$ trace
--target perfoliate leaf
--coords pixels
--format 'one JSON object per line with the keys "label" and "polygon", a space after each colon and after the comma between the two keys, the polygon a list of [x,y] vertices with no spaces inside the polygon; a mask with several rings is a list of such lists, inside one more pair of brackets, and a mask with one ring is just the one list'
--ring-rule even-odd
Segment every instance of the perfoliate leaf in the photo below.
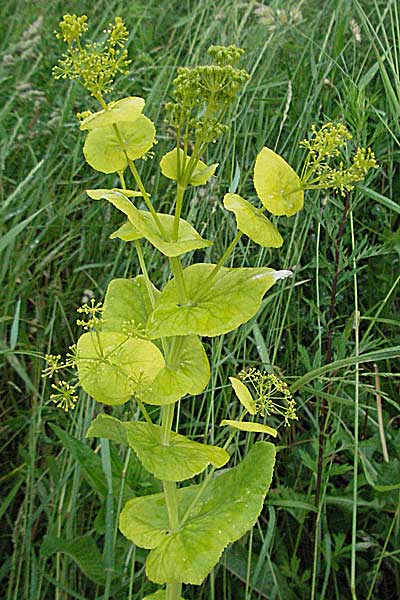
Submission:
{"label": "perfoliate leaf", "polygon": [[[185,336],[164,340],[169,350],[166,363],[149,387],[145,389],[141,395],[141,399],[148,404],[163,405],[175,402],[186,394],[197,395],[205,389],[210,377],[210,369],[208,360],[202,344],[196,336]],[[145,325],[152,308],[148,294],[144,277],[140,275],[133,279],[114,279],[109,284],[104,301],[102,317],[104,330],[119,332],[144,337]],[[153,293],[156,298],[160,293],[153,285]]]}
{"label": "perfoliate leaf", "polygon": [[175,279],[169,281],[157,300],[155,308],[148,321],[147,328],[150,339],[166,336],[194,334],[201,336],[218,336],[233,330],[254,316],[260,307],[265,292],[275,283],[274,270],[266,268],[220,268],[216,276],[210,280],[209,277],[215,266],[211,264],[194,264],[183,270],[183,275],[187,296],[187,302],[182,304],[179,297]]}
{"label": "perfoliate leaf", "polygon": [[[143,210],[139,210],[121,193],[113,191],[107,191],[102,197],[110,202],[118,209],[126,215],[133,226],[135,230],[139,232],[161,252],[166,256],[173,257],[180,255],[193,250],[209,246],[213,243],[204,239],[200,235],[188,222],[182,219],[179,220],[179,232],[177,240],[173,242],[173,232],[174,216],[157,212],[157,216],[163,229],[164,234],[161,233],[150,212]],[[91,191],[86,192],[90,195]]]}
{"label": "perfoliate leaf", "polygon": [[103,331],[85,333],[79,339],[77,345],[77,357],[76,361],[80,384],[84,390],[99,402],[111,405],[117,405],[122,404],[129,400],[133,394],[141,391],[150,385],[165,364],[161,353],[155,345],[148,341],[129,337],[121,333]]}
{"label": "perfoliate leaf", "polygon": [[[160,162],[161,173],[166,177],[173,180],[178,180],[178,152],[176,147],[163,156]],[[209,166],[199,160],[191,176],[189,182],[190,185],[195,186],[205,185],[211,176],[214,175],[215,171],[218,166],[218,162]],[[190,156],[186,155],[182,149],[179,149],[180,170],[182,171],[183,167],[187,165],[190,159]]]}
{"label": "perfoliate leaf", "polygon": [[86,161],[96,170],[105,173],[119,172],[124,170],[128,164],[127,156],[130,160],[135,160],[144,156],[151,148],[155,141],[155,129],[152,121],[143,115],[140,115],[133,123],[129,122],[122,122],[117,125],[122,140],[122,144],[113,126],[108,126],[92,129],[89,133],[84,144],[83,151]]}
{"label": "perfoliate leaf", "polygon": [[129,198],[132,197],[137,197],[142,196],[142,192],[126,189],[117,188],[107,189],[100,188],[98,189],[86,190],[86,192],[91,199],[97,200],[105,198],[105,195],[111,193],[115,192],[120,193]]}
{"label": "perfoliate leaf", "polygon": [[256,404],[250,392],[247,387],[243,382],[238,379],[233,377],[229,377],[229,381],[230,381],[237,397],[246,410],[252,415],[256,415]]}
{"label": "perfoliate leaf", "polygon": [[197,336],[178,336],[172,339],[166,337],[166,342],[170,347],[170,358],[166,359],[166,365],[159,373],[148,389],[147,388],[140,398],[146,403],[156,405],[163,405],[175,402],[187,394],[193,396],[201,393],[205,388],[210,378],[210,368],[207,356],[201,342]]}
{"label": "perfoliate leaf", "polygon": [[[118,278],[111,281],[108,286],[103,304],[102,321],[102,325],[103,331],[112,331],[122,333],[126,333],[137,334],[138,330],[144,330],[149,315],[152,310],[152,306],[147,291],[145,279],[143,275],[139,275],[133,279]],[[153,285],[153,293],[155,296],[159,295],[159,291]]]}
{"label": "perfoliate leaf", "polygon": [[122,422],[108,415],[99,415],[91,425],[87,433],[87,437],[102,437],[126,444],[133,448],[144,467],[158,479],[170,481],[181,481],[188,479],[201,472],[210,464],[218,468],[224,466],[229,459],[228,453],[221,448],[194,442],[182,435],[171,432],[168,446],[163,441],[162,427],[155,425],[151,428],[146,422]]}
{"label": "perfoliate leaf", "polygon": [[110,234],[109,238],[114,239],[118,238],[126,242],[134,241],[142,238],[144,236],[138,232],[130,222],[131,221],[127,221],[122,224],[119,228]]}
{"label": "perfoliate leaf", "polygon": [[224,200],[224,207],[235,213],[237,224],[237,228],[244,233],[251,239],[260,245],[266,247],[280,247],[283,243],[283,239],[276,227],[272,224],[270,220],[262,214],[253,206],[239,195],[230,193],[225,195]]}
{"label": "perfoliate leaf", "polygon": [[220,422],[220,426],[227,426],[243,431],[249,432],[266,433],[275,437],[277,436],[277,432],[275,429],[268,426],[267,425],[254,422],[242,421],[228,420],[224,420]]}
{"label": "perfoliate leaf", "polygon": [[274,215],[282,215],[291,216],[298,212],[303,207],[304,193],[302,189],[301,180],[291,166],[280,156],[265,146],[258,155],[256,160],[254,172],[254,183],[258,196],[265,207]]}
{"label": "perfoliate leaf", "polygon": [[[265,496],[271,483],[275,456],[275,446],[266,442],[257,442],[242,463],[211,480],[198,502],[193,505],[185,522],[175,531],[169,531],[168,515],[163,493],[129,500],[120,514],[120,530],[131,541],[141,547],[152,549],[146,562],[146,573],[149,579],[159,584],[177,582],[199,585],[217,563],[225,547],[243,536],[255,523],[261,511]],[[179,518],[183,517],[197,495],[201,486],[190,486],[177,491]]]}
{"label": "perfoliate leaf", "polygon": [[90,115],[83,120],[80,125],[80,130],[91,130],[100,127],[109,126],[116,123],[125,122],[134,122],[141,114],[145,105],[144,99],[137,97],[127,97],[114,102],[110,102],[107,108]]}

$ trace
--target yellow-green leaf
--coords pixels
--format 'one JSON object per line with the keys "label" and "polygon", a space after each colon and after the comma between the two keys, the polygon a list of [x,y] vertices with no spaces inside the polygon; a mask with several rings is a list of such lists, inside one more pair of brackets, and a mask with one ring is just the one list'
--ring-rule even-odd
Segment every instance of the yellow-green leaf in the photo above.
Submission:
{"label": "yellow-green leaf", "polygon": [[[166,405],[175,402],[187,394],[196,395],[202,392],[206,387],[210,377],[210,369],[208,359],[203,346],[197,336],[184,336],[173,338],[166,338],[165,343],[168,350],[165,366],[157,375],[154,380],[141,394],[142,401],[155,405]],[[143,275],[140,275],[133,279],[113,279],[108,286],[104,302],[102,318],[103,322],[103,330],[111,331],[144,337],[145,331],[145,326],[152,307]],[[153,294],[156,298],[160,292],[153,286]]]}
{"label": "yellow-green leaf", "polygon": [[192,441],[186,437],[175,432],[171,432],[168,445],[164,444],[162,427],[155,425],[150,427],[148,423],[136,421],[122,421],[107,415],[99,415],[91,424],[86,437],[102,437],[126,444],[133,448],[144,467],[158,479],[170,481],[182,481],[201,473],[210,463],[217,468],[224,466],[229,460],[229,455],[223,448]]}
{"label": "yellow-green leaf", "polygon": [[144,236],[140,232],[139,233],[129,221],[124,222],[119,228],[110,234],[110,239],[114,239],[117,238],[122,240],[126,242],[134,241],[142,238]]}
{"label": "yellow-green leaf", "polygon": [[276,227],[271,222],[267,217],[261,213],[253,206],[238,194],[227,193],[224,198],[224,206],[235,214],[238,228],[251,239],[263,247],[280,247],[283,243],[283,239]]}
{"label": "yellow-green leaf", "polygon": [[86,139],[83,150],[86,161],[96,170],[105,173],[119,172],[124,170],[128,164],[127,156],[130,160],[135,160],[144,156],[151,148],[155,141],[155,129],[152,121],[143,115],[141,115],[133,122],[122,122],[118,124],[121,140],[120,139],[112,126],[100,127],[90,130]]}
{"label": "yellow-green leaf", "polygon": [[[103,305],[102,321],[102,327],[104,331],[112,331],[120,333],[129,332],[130,327],[132,332],[144,329],[149,315],[152,309],[151,301],[148,295],[145,279],[143,275],[139,275],[133,279],[117,278],[112,280],[108,285]],[[159,295],[159,291],[153,286],[153,292],[154,296]]]}
{"label": "yellow-green leaf", "polygon": [[110,102],[107,108],[90,115],[83,120],[80,125],[80,130],[91,130],[95,128],[107,126],[121,122],[134,122],[141,114],[145,105],[144,99],[137,97],[127,97],[114,102]]}
{"label": "yellow-green leaf", "polygon": [[127,189],[115,188],[109,189],[99,188],[97,189],[86,190],[86,192],[91,199],[97,200],[105,198],[106,194],[115,192],[120,193],[129,198],[132,197],[137,197],[142,196],[142,192]]}
{"label": "yellow-green leaf", "polygon": [[[137,209],[129,200],[125,195],[119,192],[107,190],[102,197],[112,203],[115,207],[126,215],[133,226],[144,237],[149,241],[161,252],[165,255],[171,257],[177,256],[193,250],[209,246],[213,243],[203,238],[185,219],[179,219],[179,232],[177,240],[173,242],[173,236],[174,216],[162,213],[156,213],[164,233],[161,233],[151,213],[147,211]],[[91,190],[86,192],[91,196]]]}
{"label": "yellow-green leaf", "polygon": [[200,585],[218,561],[225,547],[243,536],[255,523],[261,511],[271,482],[275,458],[275,446],[267,442],[257,442],[240,465],[226,471],[210,481],[204,491],[199,502],[193,503],[202,485],[194,485],[177,490],[177,498],[179,514],[184,515],[189,511],[185,523],[174,531],[170,531],[168,517],[168,513],[163,494],[145,496],[128,501],[121,513],[120,520],[120,531],[131,541],[138,546],[151,549],[146,562],[146,573],[150,580],[159,584],[177,582]]}
{"label": "yellow-green leaf", "polygon": [[175,402],[187,394],[194,396],[201,393],[207,385],[210,378],[210,368],[207,356],[201,342],[197,336],[191,335],[172,338],[166,338],[166,343],[170,346],[171,356],[173,358],[166,359],[166,364],[149,387],[140,398],[146,403],[156,405],[165,405]]}
{"label": "yellow-green leaf", "polygon": [[231,383],[236,395],[241,403],[248,412],[253,415],[256,414],[256,405],[254,401],[250,392],[244,383],[238,379],[233,377],[229,377],[229,380]]}
{"label": "yellow-green leaf", "polygon": [[102,331],[85,333],[79,339],[77,345],[77,357],[76,361],[80,384],[86,392],[99,402],[111,405],[123,404],[131,398],[133,394],[141,391],[150,385],[164,365],[164,360],[161,353],[154,344],[146,340],[129,337],[121,333]]}
{"label": "yellow-green leaf", "polygon": [[[205,185],[211,176],[214,175],[215,171],[218,166],[218,162],[209,166],[199,160],[192,174],[188,183],[193,186]],[[161,173],[166,177],[173,180],[178,180],[178,150],[175,148],[163,156],[160,162]],[[191,157],[185,154],[183,150],[179,149],[180,170],[182,171],[184,165],[187,165]],[[181,181],[182,177],[179,177]]]}
{"label": "yellow-green leaf", "polygon": [[229,268],[221,267],[215,277],[209,278],[216,265],[212,264],[194,264],[183,270],[183,277],[188,301],[182,304],[175,279],[169,281],[158,298],[153,312],[150,316],[147,325],[148,333],[150,339],[167,336],[195,334],[201,336],[218,336],[233,330],[253,317],[261,306],[262,299],[267,290],[276,282],[275,270],[267,268]]}
{"label": "yellow-green leaf", "polygon": [[254,422],[242,421],[228,420],[224,420],[220,422],[220,426],[227,426],[243,431],[257,433],[266,433],[275,437],[277,436],[277,432],[275,429],[268,426],[267,425]]}
{"label": "yellow-green leaf", "polygon": [[291,216],[298,212],[303,207],[304,193],[302,189],[301,180],[291,166],[280,156],[265,146],[258,155],[256,160],[254,172],[254,183],[258,196],[263,204],[272,214],[280,216],[281,215]]}

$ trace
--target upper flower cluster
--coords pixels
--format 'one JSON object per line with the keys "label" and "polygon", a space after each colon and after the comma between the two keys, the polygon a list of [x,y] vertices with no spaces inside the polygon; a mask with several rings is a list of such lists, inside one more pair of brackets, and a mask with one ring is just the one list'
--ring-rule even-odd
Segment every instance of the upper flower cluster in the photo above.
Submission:
{"label": "upper flower cluster", "polygon": [[63,40],[67,43],[68,53],[63,55],[54,68],[53,73],[56,78],[78,80],[94,97],[98,98],[111,91],[114,79],[118,72],[125,73],[130,62],[127,58],[127,52],[125,45],[128,36],[128,32],[121,18],[117,17],[105,32],[108,36],[102,43],[87,42],[83,45],[81,39],[82,35],[88,30],[86,15],[79,16],[66,14],[60,24],[60,32],[56,33],[56,37]]}
{"label": "upper flower cluster", "polygon": [[215,141],[228,128],[221,122],[227,107],[231,104],[241,87],[249,78],[249,74],[243,69],[239,69],[234,66],[243,54],[243,50],[232,45],[227,47],[221,46],[211,46],[208,51],[212,59],[212,64],[199,66],[192,68],[187,67],[178,69],[178,74],[173,83],[174,87],[173,95],[176,101],[167,103],[166,108],[169,114],[168,122],[178,129],[182,128],[206,142]]}

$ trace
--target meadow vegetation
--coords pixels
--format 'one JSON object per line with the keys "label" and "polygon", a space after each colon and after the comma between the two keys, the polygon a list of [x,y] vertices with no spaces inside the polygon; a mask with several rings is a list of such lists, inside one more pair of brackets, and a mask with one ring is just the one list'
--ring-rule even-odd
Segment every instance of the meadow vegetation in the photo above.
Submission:
{"label": "meadow vegetation", "polygon": [[[153,149],[159,159],[170,149],[173,131],[164,119],[177,67],[203,64],[210,44],[235,44],[246,50],[241,62],[251,76],[237,98],[227,132],[208,148],[204,161],[219,164],[217,177],[206,186],[191,188],[183,216],[215,243],[194,256],[209,263],[219,257],[235,235],[235,215],[225,212],[222,198],[232,189],[250,199],[256,199],[251,170],[262,146],[274,149],[299,171],[307,153],[301,142],[326,122],[346,124],[355,146],[372,147],[379,165],[348,196],[315,190],[306,193],[304,209],[293,218],[280,217],[279,229],[285,242],[281,248],[261,248],[246,237],[241,238],[227,266],[269,266],[294,272],[266,295],[261,313],[235,332],[203,340],[213,369],[207,391],[179,405],[180,432],[204,443],[221,443],[220,420],[236,418],[235,398],[227,381],[245,366],[273,374],[286,381],[296,401],[298,421],[286,428],[272,417],[268,424],[278,427],[276,469],[264,510],[254,530],[225,551],[220,562],[200,588],[183,588],[185,599],[391,599],[399,596],[400,458],[398,359],[400,352],[397,289],[399,279],[400,23],[397,2],[342,0],[261,3],[249,1],[97,2],[78,1],[45,3],[10,0],[0,7],[1,148],[0,261],[2,402],[1,547],[0,588],[6,599],[125,598],[140,600],[157,589],[144,574],[145,552],[118,534],[116,517],[124,499],[159,491],[159,483],[145,471],[130,449],[116,445],[110,448],[114,499],[109,499],[109,477],[100,456],[98,441],[84,437],[99,406],[82,391],[74,409],[65,414],[52,401],[50,383],[42,377],[45,353],[61,354],[80,337],[76,309],[93,298],[101,300],[112,277],[134,277],[141,271],[134,246],[108,239],[122,221],[113,207],[88,199],[85,189],[120,187],[115,174],[100,176],[84,163],[77,113],[87,108],[87,95],[76,83],[55,81],[51,72],[61,52],[54,32],[65,11],[88,14],[94,39],[120,14],[130,33],[128,40],[129,74],[116,79],[115,99],[133,94],[146,98],[146,114],[156,124],[158,144]],[[147,159],[138,166],[160,212],[172,212],[173,184]],[[149,244],[143,246],[148,269],[161,288],[170,274]],[[231,464],[239,462],[260,435],[239,433],[230,446]],[[121,420],[139,417],[124,405],[111,412]],[[104,585],[107,568],[114,572],[110,588]]]}

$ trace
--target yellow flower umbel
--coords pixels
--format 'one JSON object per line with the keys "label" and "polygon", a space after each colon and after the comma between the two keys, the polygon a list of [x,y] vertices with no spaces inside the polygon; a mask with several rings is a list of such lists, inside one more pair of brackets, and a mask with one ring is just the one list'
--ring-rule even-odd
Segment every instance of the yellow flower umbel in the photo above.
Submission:
{"label": "yellow flower umbel", "polygon": [[[273,374],[266,374],[254,368],[252,368],[247,371],[242,371],[239,375],[239,379],[232,377],[229,378],[236,395],[246,412],[242,416],[240,420],[223,420],[221,424],[243,431],[258,433],[264,433],[277,437],[277,430],[265,424],[252,421],[244,421],[243,418],[246,414],[254,415],[259,415],[263,417],[273,414],[281,415],[284,419],[285,426],[289,425],[291,420],[297,420],[295,405],[295,401],[290,392],[286,383]],[[254,395],[250,390],[243,382],[244,380],[250,383]]]}
{"label": "yellow flower umbel", "polygon": [[363,180],[370,169],[378,167],[372,148],[357,148],[350,166],[345,166],[342,159],[337,167],[332,164],[332,160],[340,156],[345,148],[347,143],[352,137],[345,125],[328,123],[317,129],[313,124],[311,137],[302,141],[300,145],[309,151],[302,171],[301,178],[304,189],[333,189],[343,196],[354,188],[354,184]]}
{"label": "yellow flower umbel", "polygon": [[66,42],[68,52],[58,61],[58,65],[53,68],[53,74],[55,78],[77,80],[88,90],[91,95],[98,99],[104,94],[112,91],[112,84],[117,73],[126,73],[130,62],[127,58],[127,51],[124,47],[128,36],[128,32],[121,18],[117,17],[105,32],[108,36],[102,43],[88,42],[82,43],[82,35],[88,31],[86,15],[79,16],[67,14],[60,23],[60,32],[56,32],[56,37]]}
{"label": "yellow flower umbel", "polygon": [[86,303],[77,309],[78,313],[87,315],[88,319],[86,321],[81,319],[77,319],[77,325],[82,327],[86,331],[94,329],[100,325],[102,321],[100,316],[103,310],[102,303],[100,302],[96,302],[94,298],[92,298],[90,304],[90,305]]}

